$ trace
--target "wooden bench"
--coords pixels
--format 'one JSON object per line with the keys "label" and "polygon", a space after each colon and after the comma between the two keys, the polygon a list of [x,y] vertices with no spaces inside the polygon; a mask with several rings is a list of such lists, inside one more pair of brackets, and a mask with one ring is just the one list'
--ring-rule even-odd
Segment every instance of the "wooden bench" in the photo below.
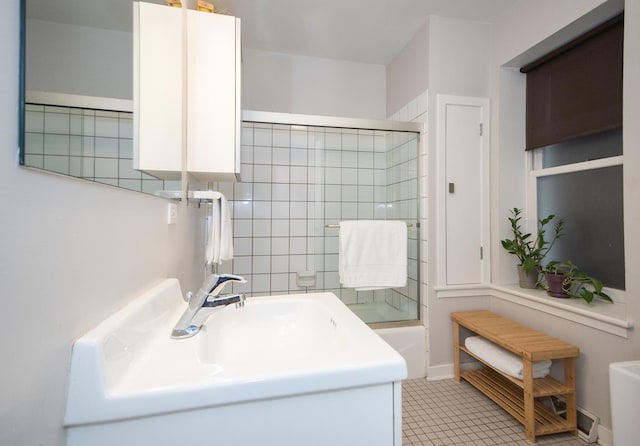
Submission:
{"label": "wooden bench", "polygon": [[[576,393],[575,386],[575,359],[579,354],[579,349],[575,346],[517,323],[490,311],[473,311],[452,313],[454,344],[454,371],[456,380],[464,379],[486,395],[519,421],[525,425],[526,439],[534,443],[537,436],[565,432],[577,433]],[[521,357],[523,362],[523,380],[514,378],[499,371],[467,350],[461,335],[461,326],[474,333]],[[534,379],[532,374],[534,361],[549,360],[562,360],[564,365],[564,382],[560,382],[550,376]],[[560,417],[539,398],[554,396],[563,396],[566,403],[566,418]],[[460,371],[461,351],[481,362],[485,366],[479,369]]]}

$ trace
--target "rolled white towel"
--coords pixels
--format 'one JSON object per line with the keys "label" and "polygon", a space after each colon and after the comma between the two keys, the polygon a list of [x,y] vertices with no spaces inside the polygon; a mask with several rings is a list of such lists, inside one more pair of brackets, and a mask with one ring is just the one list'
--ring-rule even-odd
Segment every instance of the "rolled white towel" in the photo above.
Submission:
{"label": "rolled white towel", "polygon": [[207,244],[205,248],[206,265],[220,264],[225,260],[229,260],[233,258],[233,241],[231,215],[228,203],[224,195],[216,191],[199,191],[198,198],[211,199],[211,213],[209,217],[209,226],[207,236]]}
{"label": "rolled white towel", "polygon": [[[491,342],[480,336],[472,336],[465,339],[465,347],[476,356],[497,369],[511,376],[519,379],[523,379],[523,362],[522,358]],[[533,363],[533,378],[541,378],[548,375],[552,363],[551,360],[537,361]]]}

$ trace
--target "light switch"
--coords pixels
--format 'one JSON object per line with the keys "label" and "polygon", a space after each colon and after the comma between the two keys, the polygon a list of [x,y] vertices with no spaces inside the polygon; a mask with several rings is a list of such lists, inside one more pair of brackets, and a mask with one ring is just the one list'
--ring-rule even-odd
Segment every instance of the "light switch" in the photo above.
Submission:
{"label": "light switch", "polygon": [[167,224],[171,225],[175,225],[177,220],[177,216],[178,210],[177,204],[173,203],[168,203],[167,212]]}

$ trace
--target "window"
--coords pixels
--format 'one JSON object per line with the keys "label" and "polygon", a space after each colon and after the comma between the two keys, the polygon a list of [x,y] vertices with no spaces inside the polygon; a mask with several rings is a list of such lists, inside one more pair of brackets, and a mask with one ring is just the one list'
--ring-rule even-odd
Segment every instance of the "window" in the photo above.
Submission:
{"label": "window", "polygon": [[562,47],[521,69],[527,76],[526,149],[531,153],[529,187],[531,212],[541,218],[553,214],[565,221],[565,231],[544,260],[572,261],[589,274],[602,280],[607,287],[623,290],[625,286],[624,253],[622,111],[623,17],[621,14]]}
{"label": "window", "polygon": [[537,206],[537,215],[541,217],[554,214],[565,221],[565,233],[556,243],[545,260],[570,260],[578,265],[589,274],[602,280],[608,288],[625,289],[623,203],[622,131],[620,129],[534,150],[530,184]]}

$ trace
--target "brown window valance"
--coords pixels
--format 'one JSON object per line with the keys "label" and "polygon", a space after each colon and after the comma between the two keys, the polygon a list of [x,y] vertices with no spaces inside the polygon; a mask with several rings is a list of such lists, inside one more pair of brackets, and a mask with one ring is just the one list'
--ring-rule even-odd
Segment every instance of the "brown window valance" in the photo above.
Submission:
{"label": "brown window valance", "polygon": [[623,57],[623,15],[621,14],[562,47],[526,66],[522,67],[520,71],[527,74],[526,87],[526,150],[533,149],[613,129],[622,127]]}

